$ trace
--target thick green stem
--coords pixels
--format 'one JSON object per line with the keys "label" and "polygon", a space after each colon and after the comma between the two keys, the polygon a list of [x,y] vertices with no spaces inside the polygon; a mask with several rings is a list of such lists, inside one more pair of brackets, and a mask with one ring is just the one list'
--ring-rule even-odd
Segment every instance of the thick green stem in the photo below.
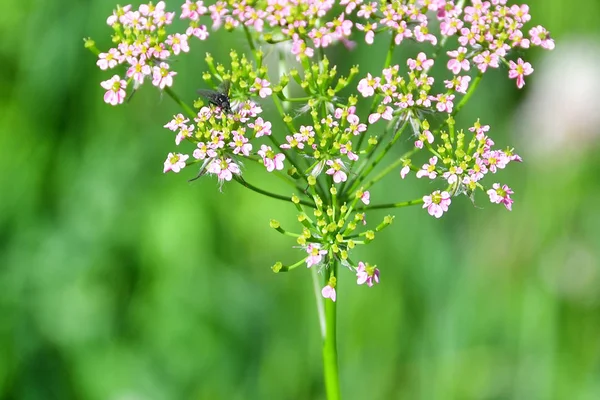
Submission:
{"label": "thick green stem", "polygon": [[[338,304],[330,299],[325,299],[325,327],[323,339],[323,346],[322,350],[323,354],[324,378],[327,400],[340,400],[340,390],[338,369],[337,350],[336,321],[336,316],[337,312],[336,305]],[[335,276],[337,276],[337,264],[335,261],[331,267]]]}

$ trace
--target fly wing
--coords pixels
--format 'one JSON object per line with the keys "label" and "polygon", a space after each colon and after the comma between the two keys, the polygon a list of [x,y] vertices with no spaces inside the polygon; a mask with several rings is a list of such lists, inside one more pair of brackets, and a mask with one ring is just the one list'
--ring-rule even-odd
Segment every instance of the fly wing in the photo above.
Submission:
{"label": "fly wing", "polygon": [[210,101],[214,101],[214,100],[218,94],[216,91],[207,89],[198,89],[197,92],[200,95],[204,97]]}
{"label": "fly wing", "polygon": [[224,80],[219,87],[219,92],[223,93],[224,94],[228,97],[229,97],[229,93],[230,87],[231,82],[228,80]]}

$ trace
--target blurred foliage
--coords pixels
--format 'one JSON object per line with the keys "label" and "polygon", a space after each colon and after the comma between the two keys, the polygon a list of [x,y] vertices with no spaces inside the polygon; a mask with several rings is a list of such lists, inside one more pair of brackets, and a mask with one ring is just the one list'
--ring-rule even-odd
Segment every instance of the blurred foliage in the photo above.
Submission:
{"label": "blurred foliage", "polygon": [[[323,399],[319,334],[310,277],[304,270],[275,275],[268,269],[275,261],[294,262],[300,255],[293,243],[269,228],[270,217],[291,225],[296,212],[287,204],[264,198],[231,183],[219,193],[215,181],[205,178],[188,185],[189,173],[162,175],[163,157],[174,147],[172,135],[161,127],[178,110],[169,98],[161,98],[153,87],[143,87],[130,104],[116,108],[103,104],[99,82],[109,76],[96,68],[94,56],[83,48],[82,37],[92,36],[102,49],[111,45],[105,19],[115,5],[108,1],[77,1],[5,0],[0,19],[0,200],[0,399]],[[382,284],[372,289],[355,286],[353,274],[342,274],[339,285],[339,346],[342,390],[346,399],[600,399],[600,243],[599,126],[568,158],[558,149],[533,157],[540,132],[519,130],[521,118],[553,120],[561,115],[516,113],[537,85],[545,52],[528,53],[537,71],[520,93],[502,70],[489,74],[460,120],[467,126],[478,117],[492,125],[491,134],[501,146],[513,143],[526,162],[502,172],[499,179],[516,189],[512,214],[480,197],[474,206],[466,197],[454,199],[450,212],[438,221],[416,208],[396,210],[396,223],[359,254],[382,269]],[[553,33],[559,50],[563,39],[598,42],[600,5],[596,0],[570,2],[530,0],[534,23],[544,25]],[[181,58],[175,90],[190,101],[200,85],[204,49],[222,59],[230,48],[245,49],[244,38],[219,34],[206,43],[193,42],[192,54]],[[426,182],[400,182],[396,174],[372,190],[372,198],[399,201],[421,196]],[[363,72],[376,70],[384,54],[374,47],[348,54],[339,49],[329,52],[342,71],[359,62]],[[247,175],[251,183],[266,175],[249,165]],[[276,181],[263,184],[286,194]],[[386,212],[373,212],[368,218],[375,221]]]}

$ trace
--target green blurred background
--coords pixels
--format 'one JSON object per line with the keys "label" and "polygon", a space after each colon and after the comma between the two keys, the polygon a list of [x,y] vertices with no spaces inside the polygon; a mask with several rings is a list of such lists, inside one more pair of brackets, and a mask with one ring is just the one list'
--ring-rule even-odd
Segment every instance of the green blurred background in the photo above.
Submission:
{"label": "green blurred background", "polygon": [[[178,109],[168,97],[161,98],[151,85],[144,86],[127,106],[106,106],[99,83],[111,75],[96,68],[94,56],[83,48],[82,37],[93,36],[101,49],[108,49],[110,29],[104,24],[115,5],[110,1],[65,1],[5,0],[0,15],[0,334],[0,399],[323,399],[319,329],[309,273],[304,269],[276,276],[269,268],[276,261],[295,262],[301,255],[292,242],[269,228],[270,217],[292,228],[295,212],[288,204],[268,199],[230,183],[219,193],[215,180],[205,178],[188,185],[193,172],[162,175],[162,161],[174,147],[173,136],[162,127]],[[375,288],[356,287],[352,273],[343,274],[339,283],[339,352],[342,393],[345,399],[600,399],[600,157],[600,108],[597,99],[600,88],[600,4],[595,0],[581,0],[575,6],[563,1],[531,0],[533,23],[546,25],[558,43],[555,52],[531,51],[524,55],[537,69],[520,92],[503,70],[490,73],[460,119],[465,128],[478,117],[492,125],[491,134],[501,148],[511,144],[524,159],[495,177],[515,189],[513,213],[491,204],[480,194],[475,206],[465,197],[454,199],[450,212],[438,221],[419,208],[396,210],[396,223],[359,252],[360,257],[380,266],[383,283]],[[224,61],[229,48],[245,49],[243,38],[220,34],[204,44],[193,40],[192,53],[178,59],[175,90],[189,101],[200,83],[205,49]],[[374,201],[400,201],[418,197],[432,187],[413,179],[403,182],[396,174],[372,191]],[[376,71],[384,56],[384,45],[351,53],[335,50],[329,53],[344,74],[353,63],[360,63],[363,72]],[[259,169],[249,165],[245,175],[254,183],[265,177]],[[270,181],[263,184],[285,194],[288,189]],[[372,212],[369,219],[376,222],[386,212]],[[170,10],[181,3],[168,2]]]}

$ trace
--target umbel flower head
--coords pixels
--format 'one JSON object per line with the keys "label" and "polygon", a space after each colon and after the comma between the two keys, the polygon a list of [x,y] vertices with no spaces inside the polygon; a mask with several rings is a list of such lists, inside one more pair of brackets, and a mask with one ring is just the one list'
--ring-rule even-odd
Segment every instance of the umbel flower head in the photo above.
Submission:
{"label": "umbel flower head", "polygon": [[[173,135],[177,150],[169,152],[163,164],[164,173],[178,173],[193,165],[195,177],[213,176],[220,187],[233,180],[260,194],[291,202],[297,213],[298,229],[285,231],[276,220],[270,225],[280,233],[296,238],[300,258],[292,264],[275,263],[274,272],[290,271],[301,265],[322,273],[322,296],[336,302],[340,265],[356,276],[357,284],[371,287],[379,281],[379,269],[366,262],[352,260],[354,247],[372,242],[376,234],[393,222],[391,214],[375,225],[366,214],[372,209],[421,205],[424,214],[440,219],[462,193],[473,201],[480,190],[492,204],[501,204],[511,211],[513,189],[499,182],[486,183],[485,176],[498,174],[512,162],[523,161],[511,148],[498,149],[490,135],[491,127],[477,120],[469,127],[458,126],[454,118],[461,111],[488,71],[503,67],[519,89],[523,89],[534,71],[523,50],[536,46],[550,50],[556,46],[549,32],[541,25],[526,26],[532,20],[527,5],[508,5],[506,0],[459,2],[436,0],[366,1],[361,0],[319,1],[276,0],[206,2],[185,0],[178,12],[167,11],[165,2],[119,7],[106,20],[113,32],[111,48],[102,53],[89,38],[85,45],[97,54],[97,66],[109,75],[101,84],[106,104],[120,105],[141,85],[148,82],[176,101],[183,109],[163,125]],[[174,93],[179,75],[174,58],[194,50],[195,40],[208,41],[216,29],[240,34],[248,43],[249,52],[233,51],[219,61],[207,53],[197,100],[191,108]],[[331,62],[325,53],[331,46],[344,46],[349,52],[358,45],[369,46],[385,41],[388,51],[377,70],[361,74],[358,65],[345,69]],[[369,189],[391,171],[399,172],[396,183],[415,178],[428,181],[433,186],[413,200],[376,204]],[[248,182],[244,171],[255,166],[281,179],[294,189],[291,195],[278,195]],[[276,73],[265,66],[263,48],[269,47],[284,67]],[[398,63],[394,49],[410,43],[419,47]],[[409,143],[405,153],[390,161],[392,150]],[[172,29],[178,18],[186,27],[178,32]],[[297,60],[297,68],[285,64],[286,57]],[[447,57],[441,69],[434,68],[444,53]],[[276,110],[278,117],[274,120],[264,109]],[[391,162],[387,167],[380,168],[383,161]]]}

